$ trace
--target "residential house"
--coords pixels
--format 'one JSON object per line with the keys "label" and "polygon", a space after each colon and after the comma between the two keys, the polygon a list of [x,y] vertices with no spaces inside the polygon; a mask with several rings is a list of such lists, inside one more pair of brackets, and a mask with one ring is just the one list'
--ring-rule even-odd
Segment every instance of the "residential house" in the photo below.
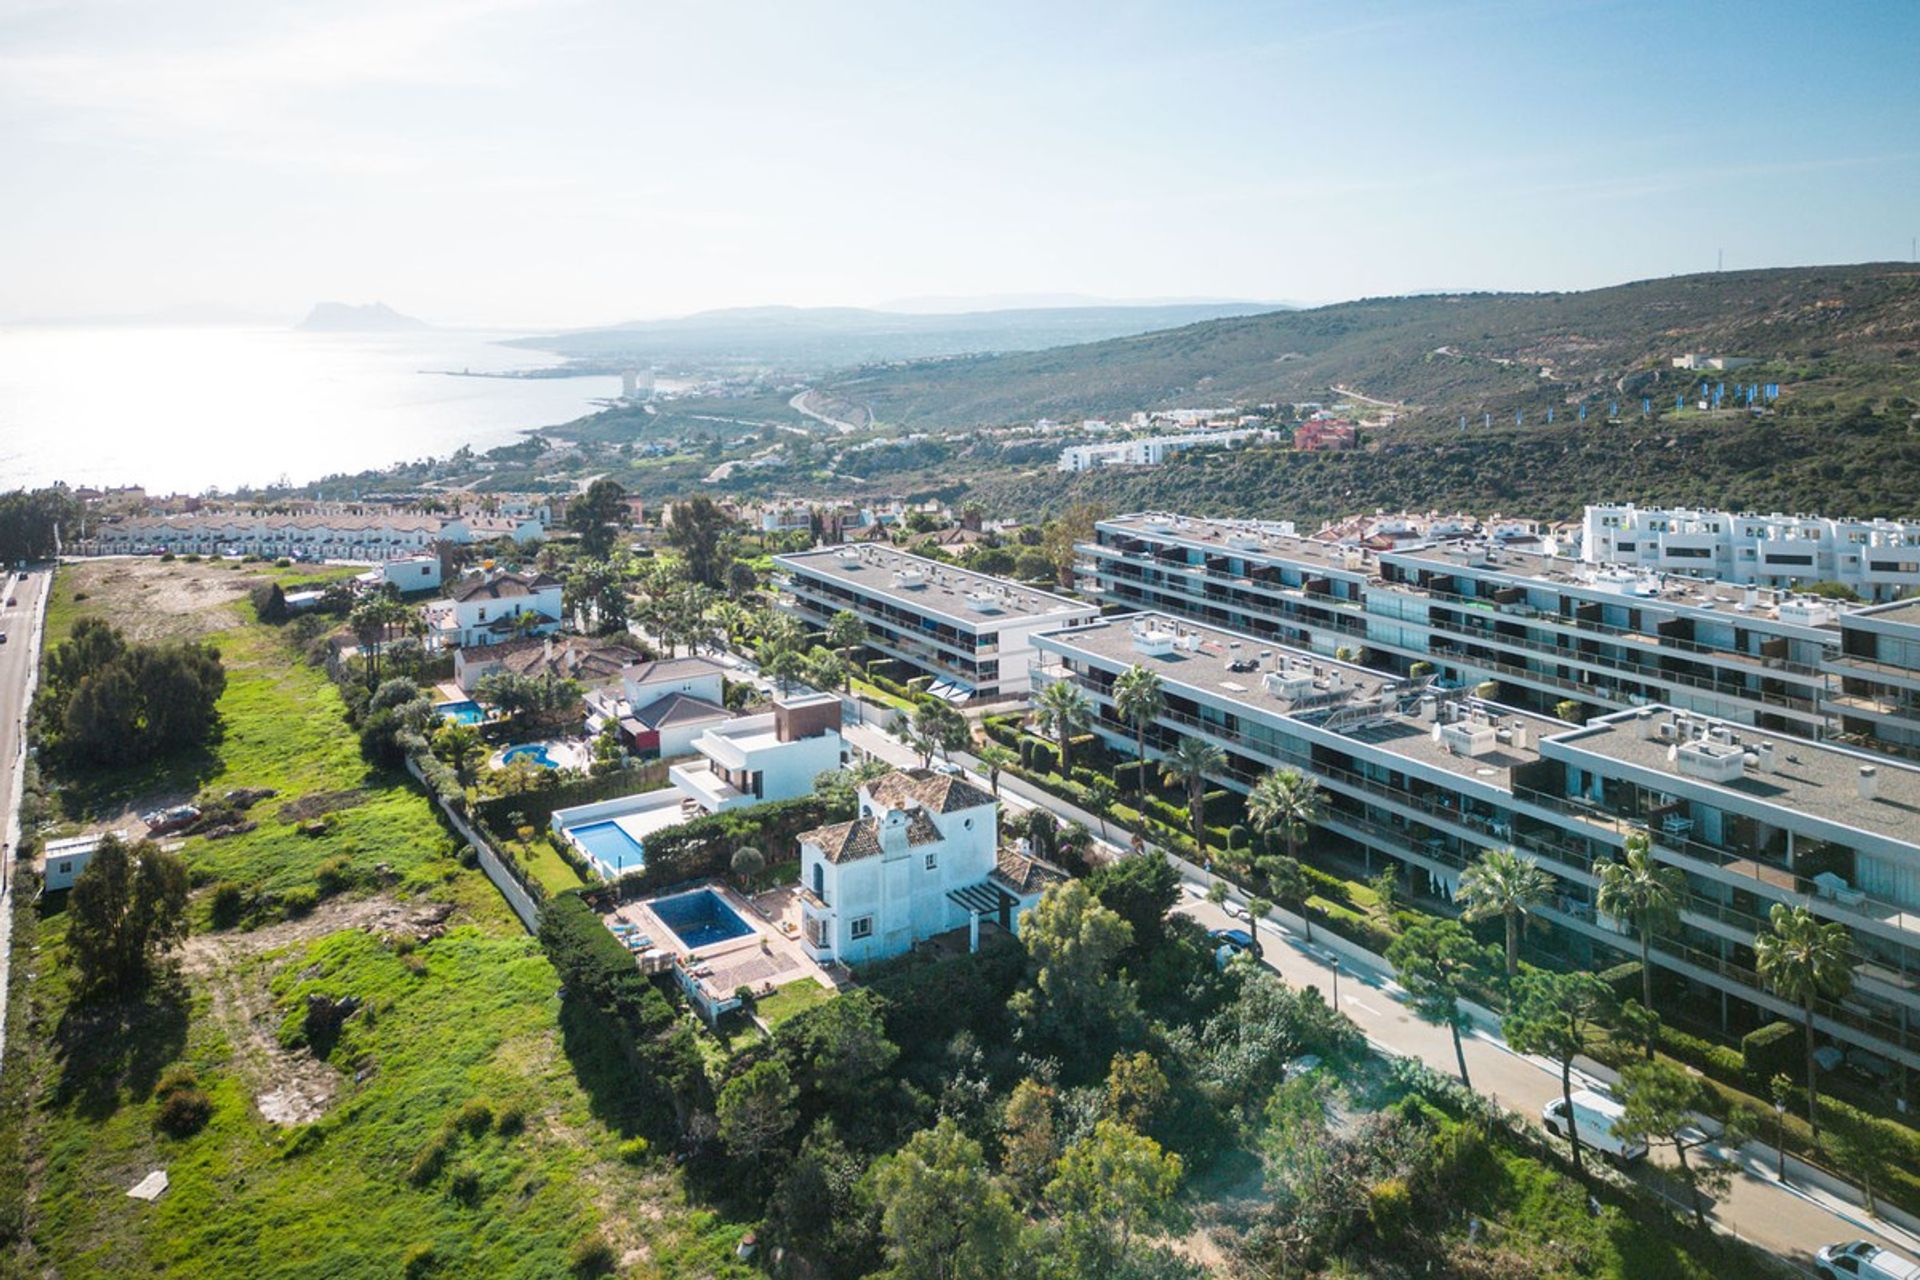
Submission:
{"label": "residential house", "polygon": [[901,955],[922,941],[965,927],[975,947],[983,921],[1017,935],[1021,917],[1061,873],[1018,852],[998,848],[998,801],[966,780],[927,771],[894,772],[860,787],[857,819],[819,828],[799,836],[801,859],[802,945],[816,962],[858,964]]}
{"label": "residential house", "polygon": [[600,644],[584,636],[546,635],[505,641],[496,644],[458,649],[455,653],[455,681],[462,690],[471,693],[481,679],[501,671],[539,679],[572,680],[589,690],[619,683],[624,669],[642,659],[638,650],[619,644]]}
{"label": "residential house", "polygon": [[561,628],[563,585],[559,579],[537,571],[523,572],[494,571],[470,574],[455,582],[444,599],[425,606],[430,642],[439,647],[483,646],[528,635],[544,635]]}

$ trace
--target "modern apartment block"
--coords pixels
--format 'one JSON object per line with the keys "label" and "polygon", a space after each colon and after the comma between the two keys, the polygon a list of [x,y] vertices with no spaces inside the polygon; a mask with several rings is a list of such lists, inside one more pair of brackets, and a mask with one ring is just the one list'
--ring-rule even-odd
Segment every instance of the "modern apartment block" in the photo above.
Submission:
{"label": "modern apartment block", "polygon": [[1289,526],[1139,513],[1098,522],[1094,541],[1079,547],[1082,588],[1110,604],[1157,610],[1331,656],[1343,653],[1385,670],[1406,673],[1414,662],[1431,663],[1443,684],[1458,686],[1496,680],[1502,700],[1542,712],[1570,699],[1584,714],[1662,704],[1809,738],[1823,732],[1824,661],[1839,647],[1835,604],[1787,592],[1607,566],[1524,550],[1500,538],[1373,539],[1332,542],[1292,535]]}
{"label": "modern apartment block", "polygon": [[1786,588],[1821,581],[1841,583],[1865,599],[1885,601],[1920,587],[1920,523],[1876,519],[1868,521],[1776,514],[1765,515],[1684,508],[1643,508],[1627,505],[1588,505],[1584,515],[1581,556],[1589,563],[1716,578],[1728,582]]}
{"label": "modern apartment block", "polygon": [[773,557],[784,591],[781,608],[810,626],[823,627],[840,610],[852,611],[866,627],[866,644],[933,677],[932,693],[959,701],[1024,694],[1028,689],[1033,632],[1082,624],[1098,616],[1097,606],[877,545],[859,545]]}
{"label": "modern apartment block", "polygon": [[1838,735],[1847,741],[1905,755],[1920,756],[1920,600],[1909,600],[1846,613],[1839,619],[1840,649],[1824,665],[1837,684],[1827,695],[1827,707],[1835,719]]}
{"label": "modern apartment block", "polygon": [[1598,865],[1618,857],[1630,834],[1645,834],[1660,860],[1683,871],[1687,890],[1678,927],[1655,940],[1653,963],[1677,982],[1668,1014],[1713,1021],[1733,1033],[1796,1013],[1758,981],[1751,944],[1774,902],[1801,904],[1850,928],[1860,958],[1854,992],[1817,1010],[1817,1030],[1869,1071],[1920,1065],[1920,828],[1911,819],[1920,801],[1920,768],[1660,705],[1615,711],[1580,726],[1255,636],[1147,613],[1035,636],[1038,684],[1067,679],[1084,688],[1098,711],[1092,728],[1122,756],[1134,751],[1134,728],[1115,713],[1110,692],[1118,674],[1137,664],[1161,676],[1165,707],[1146,735],[1149,755],[1161,756],[1187,735],[1209,739],[1227,755],[1221,783],[1243,791],[1268,769],[1293,766],[1319,780],[1329,800],[1326,830],[1345,838],[1373,865],[1383,857],[1423,874],[1434,893],[1451,897],[1463,869],[1484,850],[1512,846],[1536,858],[1558,880],[1558,893],[1538,914],[1554,930],[1554,950],[1598,965],[1637,954],[1637,937],[1594,907]]}

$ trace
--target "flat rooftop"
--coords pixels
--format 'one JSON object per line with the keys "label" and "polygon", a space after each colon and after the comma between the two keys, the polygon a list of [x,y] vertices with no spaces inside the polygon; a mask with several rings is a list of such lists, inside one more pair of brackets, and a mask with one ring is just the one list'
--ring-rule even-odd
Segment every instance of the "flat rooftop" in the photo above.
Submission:
{"label": "flat rooftop", "polygon": [[[1140,613],[1113,618],[1091,626],[1045,634],[1123,667],[1137,664],[1156,671],[1164,680],[1217,696],[1225,696],[1276,714],[1344,705],[1377,697],[1388,685],[1400,683],[1367,668],[1314,655],[1306,651],[1156,613]],[[1315,692],[1294,702],[1277,697],[1265,688],[1264,677],[1273,672],[1312,677]],[[1169,638],[1173,651],[1159,655],[1143,651],[1140,640],[1147,635]],[[1235,663],[1248,669],[1234,670]]]}
{"label": "flat rooftop", "polygon": [[[1684,771],[1668,754],[1673,740],[1642,736],[1645,723],[1631,711],[1599,720],[1556,739],[1556,751],[1585,752],[1668,776],[1690,789],[1702,789],[1819,817],[1907,845],[1920,847],[1920,770],[1892,760],[1745,726],[1727,724],[1735,747],[1748,748],[1771,742],[1777,769],[1769,773],[1750,768],[1728,782],[1715,782]],[[1858,785],[1861,766],[1873,766],[1877,783],[1875,799],[1862,798]],[[1659,725],[1675,723],[1675,711],[1660,707],[1650,719],[1657,735]],[[1723,724],[1697,715],[1686,715],[1689,725]]]}
{"label": "flat rooftop", "polygon": [[1920,626],[1920,597],[1854,611],[1873,620],[1907,626]]}
{"label": "flat rooftop", "polygon": [[[1370,550],[1297,535],[1287,524],[1253,520],[1212,519],[1145,513],[1112,518],[1098,522],[1098,527],[1142,537],[1172,539],[1217,548],[1223,553],[1284,558],[1316,564],[1328,568],[1372,576],[1377,570]],[[1352,552],[1361,555],[1362,565],[1351,569],[1346,562]]]}
{"label": "flat rooftop", "polygon": [[1405,561],[1415,561],[1450,570],[1486,572],[1635,601],[1722,612],[1735,617],[1781,621],[1780,606],[1787,602],[1826,607],[1835,617],[1847,610],[1843,603],[1776,589],[1656,570],[1598,565],[1568,557],[1542,554],[1474,539],[1408,547],[1383,554]]}
{"label": "flat rooftop", "polygon": [[953,619],[971,628],[986,628],[1028,619],[1098,613],[1097,606],[888,547],[860,544],[775,556],[776,565],[832,580],[869,595],[886,597],[916,611]]}
{"label": "flat rooftop", "polygon": [[[1274,715],[1288,716],[1397,756],[1492,785],[1506,786],[1510,769],[1540,760],[1539,740],[1567,728],[1564,722],[1457,695],[1435,694],[1429,718],[1420,717],[1420,690],[1379,672],[1235,633],[1150,613],[1117,617],[1093,626],[1049,634],[1058,642],[1120,666],[1137,664],[1157,672],[1168,685],[1179,685]],[[1477,756],[1449,746],[1461,740],[1457,735],[1433,736],[1441,701],[1452,700],[1463,728],[1484,728]],[[1276,695],[1264,681],[1274,671],[1286,676],[1312,676],[1312,692],[1296,702]],[[1158,656],[1142,652],[1135,638],[1139,630],[1175,636],[1175,652]],[[1232,664],[1257,663],[1254,670],[1235,671]],[[1197,643],[1194,648],[1178,647],[1188,637]]]}

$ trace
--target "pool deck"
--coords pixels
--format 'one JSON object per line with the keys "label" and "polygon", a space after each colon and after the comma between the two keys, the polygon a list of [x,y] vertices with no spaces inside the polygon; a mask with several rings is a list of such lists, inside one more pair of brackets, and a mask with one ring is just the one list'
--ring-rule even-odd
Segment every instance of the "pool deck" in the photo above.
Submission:
{"label": "pool deck", "polygon": [[[604,917],[610,926],[617,920],[635,925],[653,941],[653,953],[665,952],[714,1000],[727,1000],[742,986],[761,996],[791,982],[811,980],[830,990],[839,990],[846,983],[805,955],[799,940],[797,890],[791,887],[768,892],[749,899],[718,881],[705,881],[696,887],[712,890],[753,932],[697,948],[687,948],[673,931],[642,901],[627,903]],[[649,968],[644,956],[639,961],[643,969]],[[791,935],[785,926],[792,922]]]}

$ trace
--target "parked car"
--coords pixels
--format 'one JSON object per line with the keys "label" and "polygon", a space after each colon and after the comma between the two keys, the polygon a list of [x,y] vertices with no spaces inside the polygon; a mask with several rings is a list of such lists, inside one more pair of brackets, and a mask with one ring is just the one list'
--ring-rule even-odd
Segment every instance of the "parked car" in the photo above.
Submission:
{"label": "parked car", "polygon": [[1920,1280],[1920,1265],[1867,1241],[1859,1240],[1846,1243],[1825,1246],[1815,1253],[1816,1270],[1823,1280],[1848,1280],[1855,1277],[1864,1280]]}
{"label": "parked car", "polygon": [[201,811],[194,805],[180,805],[140,815],[141,821],[147,826],[149,835],[163,835],[188,827],[200,817]]}
{"label": "parked car", "polygon": [[[1624,1113],[1621,1104],[1612,1098],[1596,1091],[1583,1089],[1572,1093],[1573,1112],[1579,1142],[1601,1152],[1618,1165],[1627,1165],[1642,1158],[1648,1153],[1644,1139],[1616,1134],[1616,1128]],[[1542,1109],[1542,1122],[1549,1132],[1564,1138],[1568,1136],[1567,1099],[1555,1098]]]}
{"label": "parked car", "polygon": [[1254,944],[1254,939],[1248,930],[1234,928],[1212,930],[1208,936],[1217,943],[1230,946],[1237,950],[1249,950]]}

